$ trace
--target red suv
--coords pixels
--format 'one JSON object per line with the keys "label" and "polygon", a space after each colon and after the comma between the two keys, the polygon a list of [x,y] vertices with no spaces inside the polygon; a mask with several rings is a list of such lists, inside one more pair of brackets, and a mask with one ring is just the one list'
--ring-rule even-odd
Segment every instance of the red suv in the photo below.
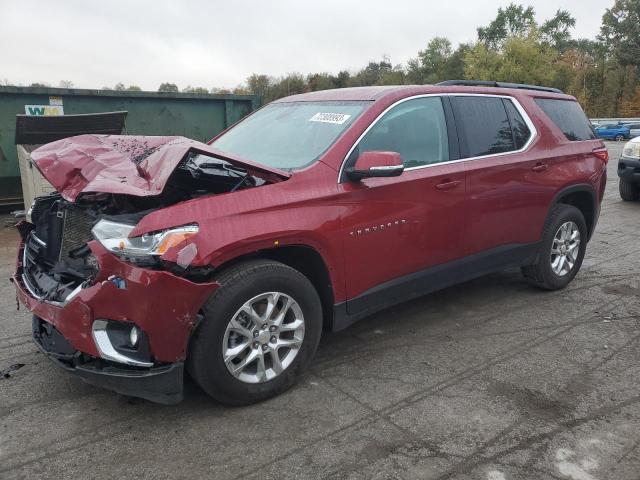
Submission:
{"label": "red suv", "polygon": [[510,266],[518,266],[533,285],[546,289],[563,288],[576,276],[597,221],[605,186],[607,153],[575,99],[551,88],[489,82],[451,81],[440,85],[367,87],[315,92],[285,98],[263,107],[206,144],[180,137],[80,136],[49,143],[33,152],[32,160],[59,192],[36,199],[26,221],[18,225],[22,237],[14,282],[20,300],[33,314],[33,338],[42,351],[68,371],[95,385],[162,403],[174,403],[182,399],[184,367],[209,395],[228,404],[247,404],[276,395],[293,384],[295,376],[311,364],[323,328],[336,331],[379,309]]}

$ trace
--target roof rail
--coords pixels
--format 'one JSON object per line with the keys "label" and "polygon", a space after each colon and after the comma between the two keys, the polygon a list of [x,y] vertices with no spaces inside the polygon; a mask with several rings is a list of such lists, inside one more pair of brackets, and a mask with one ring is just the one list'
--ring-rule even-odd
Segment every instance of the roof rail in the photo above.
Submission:
{"label": "roof rail", "polygon": [[484,86],[504,88],[524,89],[548,92],[557,93],[565,93],[561,90],[556,88],[533,85],[493,81],[473,80],[448,80],[437,83],[437,85],[446,86]]}

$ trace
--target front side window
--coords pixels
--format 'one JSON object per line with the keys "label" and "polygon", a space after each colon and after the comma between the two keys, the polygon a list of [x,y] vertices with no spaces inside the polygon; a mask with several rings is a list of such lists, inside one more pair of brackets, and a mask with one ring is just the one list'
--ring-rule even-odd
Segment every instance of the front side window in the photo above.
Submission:
{"label": "front side window", "polygon": [[317,160],[354,121],[370,103],[365,101],[330,101],[325,102],[299,102],[275,103],[268,105],[242,121],[220,137],[211,144],[215,148],[260,164],[287,170],[299,169],[309,165]]}
{"label": "front side window", "polygon": [[400,153],[404,166],[409,168],[439,163],[450,159],[447,127],[441,97],[424,97],[405,101],[392,108],[380,118],[362,139],[353,153],[354,157],[365,151],[390,151]]}
{"label": "front side window", "polygon": [[461,96],[451,98],[454,106],[457,124],[461,125],[461,139],[466,148],[466,157],[474,157],[502,153],[517,150],[516,143],[505,107],[501,97]]}

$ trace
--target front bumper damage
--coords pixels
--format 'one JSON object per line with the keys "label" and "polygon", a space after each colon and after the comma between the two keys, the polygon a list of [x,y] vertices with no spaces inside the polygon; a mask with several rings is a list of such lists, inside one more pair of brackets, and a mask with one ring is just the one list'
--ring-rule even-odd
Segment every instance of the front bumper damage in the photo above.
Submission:
{"label": "front bumper damage", "polygon": [[172,404],[179,403],[183,397],[183,375],[184,365],[182,361],[149,368],[130,368],[89,356],[75,349],[54,326],[34,315],[32,326],[34,343],[48,358],[61,368],[92,385],[108,389],[124,395],[142,398],[161,404]]}
{"label": "front bumper damage", "polygon": [[[167,404],[179,402],[182,398],[183,367],[190,335],[198,319],[198,312],[205,301],[218,287],[218,283],[196,283],[163,270],[153,270],[139,267],[123,261],[106,250],[98,242],[90,241],[89,246],[98,264],[98,274],[93,280],[68,297],[66,302],[49,302],[35,296],[25,283],[23,259],[25,244],[21,243],[15,274],[12,278],[19,301],[34,314],[33,339],[40,350],[61,367],[91,384],[113,390],[119,393]],[[106,321],[119,325],[136,325],[143,333],[147,348],[145,367],[114,361],[98,347],[94,324]]]}

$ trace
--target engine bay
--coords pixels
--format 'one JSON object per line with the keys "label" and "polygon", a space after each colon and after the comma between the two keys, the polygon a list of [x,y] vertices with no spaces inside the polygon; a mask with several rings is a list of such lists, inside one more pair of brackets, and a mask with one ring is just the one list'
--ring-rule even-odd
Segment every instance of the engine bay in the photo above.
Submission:
{"label": "engine bay", "polygon": [[23,281],[32,294],[41,300],[55,303],[68,301],[76,290],[92,282],[98,272],[98,264],[87,244],[93,239],[92,228],[101,218],[131,225],[135,225],[146,215],[156,210],[185,201],[209,195],[218,195],[265,185],[270,182],[250,174],[243,168],[212,156],[190,152],[174,171],[160,195],[140,197],[132,195],[111,193],[83,193],[73,202],[66,200],[58,192],[36,198],[28,214],[27,223],[20,229],[25,243],[23,258]]}

